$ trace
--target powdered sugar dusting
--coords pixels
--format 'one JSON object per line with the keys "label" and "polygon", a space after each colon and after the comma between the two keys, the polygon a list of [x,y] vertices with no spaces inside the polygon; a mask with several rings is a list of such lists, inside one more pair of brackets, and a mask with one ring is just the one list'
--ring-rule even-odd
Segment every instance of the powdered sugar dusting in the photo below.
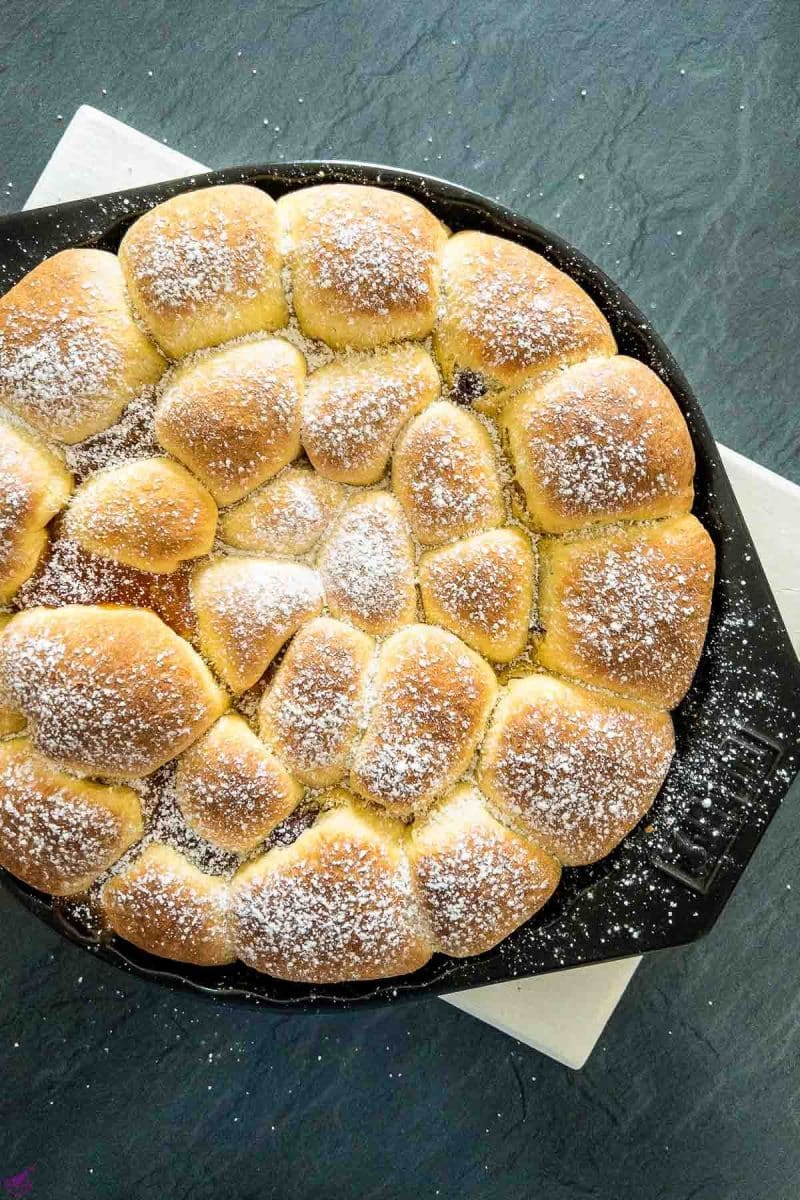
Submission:
{"label": "powdered sugar dusting", "polygon": [[344,482],[377,482],[386,468],[394,440],[404,422],[419,406],[430,386],[430,367],[426,370],[424,363],[394,356],[376,356],[372,361],[361,359],[311,376],[308,381],[303,411],[303,445],[312,462],[322,473]]}
{"label": "powdered sugar dusting", "polygon": [[416,607],[413,568],[413,549],[404,517],[396,501],[385,493],[375,492],[354,502],[346,509],[322,550],[320,566],[329,606],[333,615],[342,616],[370,632],[385,633],[414,618]]}
{"label": "powdered sugar dusting", "polygon": [[601,701],[574,704],[569,700],[553,702],[536,697],[516,711],[498,708],[490,735],[491,751],[484,750],[481,766],[483,780],[495,805],[565,863],[590,862],[610,849],[632,827],[653,800],[669,766],[673,751],[671,727],[659,714],[633,711]]}
{"label": "powdered sugar dusting", "polygon": [[377,696],[365,737],[356,751],[352,785],[365,797],[404,817],[427,805],[464,771],[478,742],[494,693],[477,660],[457,638],[431,627],[414,627],[397,635],[385,644],[379,669]]}
{"label": "powdered sugar dusting", "polygon": [[145,292],[149,304],[161,309],[173,311],[217,301],[228,296],[254,298],[263,279],[265,266],[263,241],[256,232],[237,228],[233,237],[224,209],[212,206],[207,212],[202,229],[194,231],[186,227],[176,229],[167,217],[156,217],[150,221],[146,237],[128,244],[137,284]]}
{"label": "powdered sugar dusting", "polygon": [[16,749],[20,742],[0,744],[0,857],[10,869],[26,878],[36,886],[61,891],[73,889],[104,870],[122,850],[123,820],[118,813],[97,799],[83,794],[79,783],[54,771],[46,762]]}
{"label": "powdered sugar dusting", "polygon": [[318,212],[314,230],[301,247],[301,260],[315,287],[331,293],[354,312],[386,316],[396,309],[413,308],[429,298],[431,291],[431,271],[435,255],[420,224],[410,221],[392,223],[384,217],[356,204]]}
{"label": "powdered sugar dusting", "polygon": [[288,765],[311,783],[337,783],[344,773],[350,748],[360,722],[363,696],[369,662],[370,642],[340,623],[322,619],[307,626],[298,635],[278,671],[272,686],[261,706],[261,736],[274,745]]}
{"label": "powdered sugar dusting", "polygon": [[122,370],[122,355],[111,338],[101,332],[93,318],[75,315],[65,302],[61,310],[51,315],[35,314],[12,310],[7,313],[0,334],[0,395],[21,415],[43,429],[81,424],[88,418],[102,417],[115,402],[108,399],[109,382]]}
{"label": "powdered sugar dusting", "polygon": [[[295,858],[277,865],[262,878],[254,877],[234,891],[234,919],[239,953],[245,960],[282,977],[330,980],[398,974],[421,965],[430,954],[421,937],[420,920],[414,901],[408,864],[404,859],[391,863],[379,845],[341,831],[328,837],[317,858]],[[302,836],[293,848],[298,849],[311,833]]]}

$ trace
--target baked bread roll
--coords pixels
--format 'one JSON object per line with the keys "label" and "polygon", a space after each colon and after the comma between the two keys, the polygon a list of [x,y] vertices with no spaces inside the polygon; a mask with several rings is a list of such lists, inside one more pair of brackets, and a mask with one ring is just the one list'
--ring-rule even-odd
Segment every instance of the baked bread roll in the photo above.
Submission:
{"label": "baked bread roll", "polygon": [[281,338],[269,338],[226,347],[179,367],[170,379],[159,400],[155,417],[155,432],[161,446],[197,475],[220,506],[234,504],[297,457],[300,451],[301,404],[306,363],[299,351]]}
{"label": "baked bread roll", "polygon": [[127,403],[158,382],[166,366],[165,360],[130,317],[122,272],[116,255],[93,249],[67,249],[44,261],[0,299],[0,401],[45,435],[72,444],[113,425]]}
{"label": "baked bread roll", "polygon": [[674,749],[674,735],[669,714],[637,703],[586,690],[542,674],[511,680],[496,708],[482,747],[478,779],[481,789],[502,818],[517,826],[566,867],[593,863],[609,853],[649,809],[667,773]]}
{"label": "baked bread roll", "polygon": [[378,188],[339,184],[302,189],[280,197],[278,208],[290,266],[294,308],[303,333],[335,347],[367,348],[405,339],[422,339],[432,331],[437,311],[442,250],[447,236],[445,228],[429,211],[410,197]]}
{"label": "baked bread roll", "polygon": [[[0,738],[19,732],[25,728],[26,722],[25,717],[13,708],[7,700],[0,693]],[[0,639],[4,630],[12,618],[12,613],[0,613]]]}
{"label": "baked bread roll", "polygon": [[402,505],[415,536],[423,545],[436,545],[500,525],[505,520],[505,510],[491,439],[485,427],[471,414],[445,400],[430,405],[411,421],[399,439],[393,460],[392,487]]}
{"label": "baked bread roll", "polygon": [[709,535],[693,516],[687,515],[648,526],[627,527],[572,541],[543,541],[540,546],[541,568],[539,618],[545,632],[537,648],[539,662],[546,668],[666,708],[674,708],[689,689],[704,643],[710,611],[714,576],[715,551]]}
{"label": "baked bread roll", "polygon": [[631,519],[653,519],[688,512],[693,502],[694,451],[686,423],[673,397],[655,373],[635,359],[617,356],[576,364],[545,383],[526,386],[509,400],[503,411],[502,424],[533,528],[548,533],[563,533],[592,523]]}
{"label": "baked bread roll", "polygon": [[41,752],[69,770],[116,779],[128,779],[147,775],[188,747],[225,709],[228,701],[195,651],[153,614],[139,609],[74,606],[57,609],[31,609],[15,615],[0,637],[0,697],[29,721],[33,741]]}
{"label": "baked bread roll", "polygon": [[489,812],[479,791],[472,783],[461,784],[411,827],[407,848],[418,893],[422,901],[437,950],[456,957],[485,953],[541,909],[558,885],[561,871],[559,863],[533,842],[500,824]]}
{"label": "baked bread roll", "polygon": [[375,484],[384,476],[395,439],[405,422],[439,396],[440,384],[438,372],[430,356],[419,346],[407,344],[357,357],[350,355],[321,367],[309,376],[304,399],[302,438],[304,448],[313,466],[321,475],[339,482],[360,485]]}
{"label": "baked bread roll", "polygon": [[46,525],[68,500],[72,487],[72,477],[58,456],[21,429],[0,418],[0,603],[6,603],[34,572],[47,542]]}
{"label": "baked bread roll", "polygon": [[536,565],[530,540],[520,529],[506,528],[488,531],[423,554],[419,563],[419,583],[426,618],[429,623],[441,625],[455,634],[485,657],[498,662],[508,662],[521,653],[525,646],[530,626]]}
{"label": "baked bread roll", "polygon": [[277,759],[259,740],[240,716],[227,714],[222,716],[203,737],[186,751],[178,761],[175,784],[177,802],[187,825],[202,837],[224,849],[236,853],[247,853],[264,840],[275,826],[292,812],[301,798],[303,790]]}
{"label": "baked bread roll", "polygon": [[421,968],[430,957],[432,947],[414,893],[400,825],[355,803],[346,793],[337,793],[328,799],[335,804],[291,845],[277,847],[241,868],[232,883],[232,918],[237,955],[251,966],[279,978],[316,983],[375,979],[407,974]]}
{"label": "baked bread roll", "polygon": [[92,476],[77,489],[64,520],[64,532],[89,552],[146,572],[171,573],[184,561],[206,555],[212,549],[217,523],[217,508],[211,495],[185,468],[166,458],[136,459],[107,469]]}
{"label": "baked bread roll", "polygon": [[444,308],[434,335],[435,351],[445,378],[455,380],[461,372],[476,373],[483,390],[492,391],[516,387],[532,378],[584,359],[614,355],[617,347],[606,319],[580,286],[540,256],[518,244],[480,232],[464,231],[450,238],[445,247],[443,275]]}
{"label": "baked bread roll", "polygon": [[312,471],[301,467],[287,467],[284,471],[233,509],[220,516],[220,535],[226,543],[236,548],[266,555],[301,556],[312,550],[327,528],[343,501],[343,489]]}
{"label": "baked bread roll", "polygon": [[203,873],[172,847],[154,841],[147,846],[137,860],[110,878],[100,890],[100,904],[105,923],[120,936],[153,955],[204,966],[222,965],[235,958],[228,927],[228,886],[226,878]]}
{"label": "baked bread roll", "polygon": [[400,818],[425,811],[436,797],[449,789],[466,769],[479,742],[498,691],[494,671],[455,636],[434,626],[411,625],[390,636],[381,652],[375,682],[376,696],[364,737],[356,750],[350,783],[355,792]]}
{"label": "baked bread roll", "polygon": [[119,259],[135,310],[167,355],[174,359],[246,334],[285,326],[288,316],[282,285],[276,205],[267,194],[254,187],[235,184],[205,188],[175,196],[138,218],[126,233],[119,248]]}
{"label": "baked bread roll", "polygon": [[0,865],[34,887],[61,896],[83,892],[143,834],[143,821],[138,798],[131,788],[105,785],[66,775],[36,751],[28,738],[15,738],[0,743]]}
{"label": "baked bread roll", "polygon": [[194,575],[192,590],[201,650],[230,690],[238,694],[257,683],[278,651],[303,623],[320,613],[323,597],[319,576],[307,566],[262,558],[223,557],[198,567]]}
{"label": "baked bread roll", "polygon": [[328,606],[332,615],[349,621],[371,634],[382,636],[416,619],[416,594],[414,582],[414,549],[402,510],[395,498],[385,492],[375,491],[356,496],[344,510],[323,546],[319,558],[319,568],[324,584]]}
{"label": "baked bread roll", "polygon": [[300,780],[313,787],[324,787],[340,782],[345,774],[352,745],[360,724],[373,645],[371,637],[336,620],[321,617],[303,627],[291,643],[260,706],[259,715],[261,737]]}

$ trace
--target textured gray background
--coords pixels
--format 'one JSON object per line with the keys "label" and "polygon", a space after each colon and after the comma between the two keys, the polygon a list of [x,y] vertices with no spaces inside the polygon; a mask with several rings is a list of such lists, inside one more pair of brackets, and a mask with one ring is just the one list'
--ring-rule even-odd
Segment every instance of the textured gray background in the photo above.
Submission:
{"label": "textured gray background", "polygon": [[[676,3],[374,3],[80,2],[0,2],[0,212],[19,207],[77,105],[90,102],[212,166],[299,157],[361,158],[431,171],[481,190],[556,229],[600,263],[649,314],[682,363],[720,440],[800,482],[798,254],[800,4],[795,0]],[[800,1078],[798,790],[774,822],[722,920],[706,942],[647,960],[587,1068],[577,1076],[435,1000],[404,1009],[325,1018],[298,1018],[220,1009],[138,984],[62,943],[3,895],[0,947],[0,1180],[32,1165],[33,1197],[321,1200],[548,1196],[548,1200],[794,1200],[800,1192]]]}

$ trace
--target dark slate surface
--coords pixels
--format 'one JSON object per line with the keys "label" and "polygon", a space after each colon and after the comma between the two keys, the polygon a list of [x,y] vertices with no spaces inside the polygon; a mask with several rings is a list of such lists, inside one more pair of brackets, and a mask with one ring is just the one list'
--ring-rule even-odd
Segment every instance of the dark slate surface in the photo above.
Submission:
{"label": "dark slate surface", "polygon": [[[110,3],[5,0],[0,9],[0,211],[12,211],[26,196],[75,107],[89,101],[212,166],[257,160],[340,155],[427,170],[483,190],[563,233],[609,271],[648,313],[682,362],[720,440],[800,482],[798,262],[798,55],[800,12],[796,0],[705,0],[704,4],[464,2],[460,4],[290,3]],[[139,984],[60,941],[2,894],[0,1178],[0,1197],[15,1194],[10,1177],[27,1171],[33,1197],[323,1200],[548,1196],[554,1200],[796,1200],[800,1190],[798,789],[769,831],[725,915],[707,941],[644,963],[586,1070],[576,1075],[435,1000],[396,1010],[323,1018],[284,1017],[219,1008]]]}

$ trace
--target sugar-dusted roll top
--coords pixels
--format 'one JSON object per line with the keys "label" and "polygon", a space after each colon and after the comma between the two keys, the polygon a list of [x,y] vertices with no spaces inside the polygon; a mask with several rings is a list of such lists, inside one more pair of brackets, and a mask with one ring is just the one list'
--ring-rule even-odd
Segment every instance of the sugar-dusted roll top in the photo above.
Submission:
{"label": "sugar-dusted roll top", "polygon": [[211,495],[185,468],[167,458],[155,457],[144,459],[135,459],[94,474],[78,488],[65,516],[64,531],[87,551],[140,570],[156,573],[172,573],[182,562],[206,555],[212,549],[217,523],[217,508]]}
{"label": "sugar-dusted roll top", "polygon": [[228,884],[226,879],[200,870],[175,848],[154,841],[146,847],[138,858],[107,880],[100,891],[100,907],[107,925],[123,938],[151,954],[203,966],[221,965],[234,960],[235,953],[230,934],[228,914]]}
{"label": "sugar-dusted roll top", "polygon": [[437,316],[442,251],[448,235],[443,225],[420,203],[402,194],[372,187],[336,184],[302,189],[280,198],[278,206],[291,278],[293,305],[303,333],[335,347],[367,348],[405,339],[421,339],[430,334]]}
{"label": "sugar-dusted roll top", "polygon": [[220,535],[227,544],[238,549],[266,555],[289,556],[302,556],[313,550],[344,501],[344,495],[340,486],[304,467],[291,465],[269,482],[249,495],[242,503],[222,515],[220,522]]}
{"label": "sugar-dusted roll top", "polygon": [[443,626],[460,637],[479,653],[496,662],[509,662],[524,650],[531,625],[536,567],[534,552],[529,538],[518,528],[506,528],[487,531],[422,554],[419,564],[420,589],[426,616],[429,622]]}
{"label": "sugar-dusted roll top", "polygon": [[203,737],[186,751],[178,761],[175,782],[177,802],[188,827],[213,844],[232,853],[247,853],[264,840],[277,825],[292,812],[301,798],[303,789],[282,764],[254,734],[244,719],[229,713],[222,716]]}
{"label": "sugar-dusted roll top", "polygon": [[114,424],[127,403],[158,382],[167,364],[159,352],[135,323],[129,309],[120,262],[112,253],[91,249],[69,249],[46,259],[0,299],[0,401],[44,435],[73,444]]}
{"label": "sugar-dusted roll top", "polygon": [[435,798],[454,784],[467,767],[480,740],[497,692],[496,676],[488,664],[455,636],[434,626],[412,625],[392,635],[382,647],[375,680],[376,697],[365,734],[356,751],[350,784],[359,795],[401,818],[425,811]]}
{"label": "sugar-dusted roll top", "polygon": [[177,359],[197,350],[255,332],[277,329],[286,323],[288,313],[282,285],[276,204],[267,194],[254,187],[233,184],[201,189],[173,197],[136,220],[125,235],[119,249],[119,259],[135,311],[167,355]]}
{"label": "sugar-dusted roll top", "polygon": [[634,359],[618,356],[576,364],[544,383],[528,385],[509,399],[502,414],[502,426],[518,480],[524,492],[528,518],[536,530],[557,535],[590,524],[621,520],[652,519],[688,512],[693,501],[694,451],[686,423],[672,395],[654,372]]}
{"label": "sugar-dusted roll top", "polygon": [[318,564],[330,612],[338,618],[349,621],[370,634],[385,635],[416,619],[416,592],[414,582],[414,549],[409,528],[397,499],[385,491],[370,491],[354,496],[343,511],[321,547]]}
{"label": "sugar-dusted roll top", "polygon": [[244,692],[258,681],[281,648],[303,623],[320,613],[324,599],[318,574],[305,565],[264,558],[231,556],[215,559],[198,567],[193,577],[192,591],[201,649],[223,681],[235,693]]}
{"label": "sugar-dusted roll top", "polygon": [[362,722],[366,691],[374,644],[368,635],[340,621],[325,617],[308,622],[295,636],[262,700],[259,711],[259,735],[304,783],[314,787],[330,786],[341,781],[348,767],[353,746]]}
{"label": "sugar-dusted roll top", "polygon": [[222,348],[182,366],[172,375],[158,402],[154,429],[161,445],[201,479],[219,505],[229,505],[241,499],[296,458],[300,450],[300,428],[305,362],[299,351],[281,338],[266,338]]}
{"label": "sugar-dusted roll top", "polygon": [[505,507],[491,438],[485,426],[472,414],[446,401],[441,401],[430,405],[408,424],[400,438],[393,458],[392,487],[402,505],[415,536],[423,545],[436,545],[503,524],[505,517]]}
{"label": "sugar-dusted roll top", "polygon": [[0,742],[0,864],[19,878],[37,888],[60,896],[82,893],[143,834],[143,821],[138,797],[131,788],[105,785],[68,775],[38,753],[29,738],[22,737]]}
{"label": "sugar-dusted roll top", "polygon": [[181,752],[207,729],[229,703],[197,653],[153,614],[144,610],[74,605],[56,609],[32,609],[15,615],[0,636],[0,697],[27,719],[34,743],[42,753],[69,770],[118,780],[147,775]]}
{"label": "sugar-dusted roll top", "polygon": [[490,813],[478,788],[467,782],[458,786],[412,826],[407,845],[415,880],[438,950],[459,957],[482,953],[490,949],[538,911],[551,896],[560,879],[560,864],[532,841],[498,822]]}
{"label": "sugar-dusted roll top", "polygon": [[613,355],[617,348],[607,320],[585,292],[573,280],[537,254],[516,243],[483,233],[466,231],[451,237],[445,246],[443,277],[444,310],[435,332],[436,353],[446,378],[457,382],[460,374],[474,375],[477,393],[517,387],[527,380],[584,359]]}
{"label": "sugar-dusted roll top", "polygon": [[332,806],[289,846],[277,847],[241,868],[232,883],[232,920],[237,954],[249,965],[283,979],[323,983],[380,978],[411,973],[423,966],[432,953],[431,939],[415,894],[401,825],[357,803],[345,792],[334,793],[327,798]]}
{"label": "sugar-dusted roll top", "polygon": [[670,715],[640,704],[589,691],[542,673],[511,681],[496,706],[481,751],[478,780],[495,811],[568,867],[595,862],[610,852],[650,807],[665,777],[675,747]]}
{"label": "sugar-dusted roll top", "polygon": [[711,538],[695,517],[688,515],[645,526],[635,525],[572,540],[545,539],[540,546],[541,571],[539,617],[544,632],[537,649],[539,662],[548,669],[665,708],[674,708],[688,691],[702,651],[710,614],[716,553]]}

